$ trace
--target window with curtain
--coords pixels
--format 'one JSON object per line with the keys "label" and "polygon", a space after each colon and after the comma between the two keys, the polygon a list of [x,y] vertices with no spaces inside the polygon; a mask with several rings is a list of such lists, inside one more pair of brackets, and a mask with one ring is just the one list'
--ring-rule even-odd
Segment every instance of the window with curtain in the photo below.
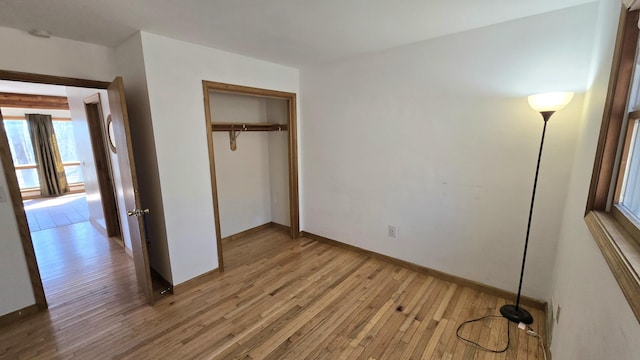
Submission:
{"label": "window with curtain", "polygon": [[[26,120],[21,119],[19,120],[4,120],[4,125],[6,130],[19,184],[21,190],[31,189],[40,187],[32,145]],[[76,151],[73,129],[73,122],[66,120],[55,120],[54,117],[53,124],[62,160],[67,178],[68,184],[79,184],[83,182],[82,174]]]}
{"label": "window with curtain", "polygon": [[65,171],[69,184],[83,183],[83,180],[80,165],[76,151],[73,129],[73,123],[70,121],[59,121],[53,120],[54,129],[57,139],[62,161],[64,165]]}

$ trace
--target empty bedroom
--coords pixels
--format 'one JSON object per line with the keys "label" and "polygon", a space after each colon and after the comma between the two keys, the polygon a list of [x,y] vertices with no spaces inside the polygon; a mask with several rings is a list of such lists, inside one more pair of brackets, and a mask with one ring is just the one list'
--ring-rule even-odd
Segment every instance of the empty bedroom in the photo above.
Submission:
{"label": "empty bedroom", "polygon": [[[113,201],[111,223],[118,225],[117,242],[97,221],[65,225],[55,240],[74,244],[42,258],[42,236],[34,232],[22,195],[25,189],[21,163],[11,156],[7,126],[17,115],[3,108],[0,141],[0,359],[436,359],[637,359],[640,353],[640,147],[640,71],[638,55],[640,0],[473,0],[221,1],[166,1],[0,0],[0,81],[22,86],[58,86],[73,92],[86,87],[101,95],[98,148],[109,158]],[[64,269],[66,263],[74,266],[53,279],[41,269]],[[45,171],[39,159],[28,168]]]}

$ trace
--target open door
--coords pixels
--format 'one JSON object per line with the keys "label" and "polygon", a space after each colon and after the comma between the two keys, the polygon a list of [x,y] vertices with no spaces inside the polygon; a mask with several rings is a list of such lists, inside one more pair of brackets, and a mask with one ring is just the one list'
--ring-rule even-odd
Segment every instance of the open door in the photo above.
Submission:
{"label": "open door", "polygon": [[112,83],[107,88],[113,127],[113,135],[118,153],[118,163],[127,213],[132,250],[138,284],[145,295],[148,303],[153,306],[154,300],[148,254],[145,232],[144,215],[150,211],[141,207],[134,158],[132,152],[132,142],[128,116],[125,99],[123,81],[121,77],[116,77]]}

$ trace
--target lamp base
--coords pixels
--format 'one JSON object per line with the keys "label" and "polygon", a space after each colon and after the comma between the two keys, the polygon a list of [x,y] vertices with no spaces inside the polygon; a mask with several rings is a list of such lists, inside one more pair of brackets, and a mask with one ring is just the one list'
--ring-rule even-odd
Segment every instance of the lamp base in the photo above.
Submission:
{"label": "lamp base", "polygon": [[513,322],[518,323],[523,323],[528,325],[533,323],[533,318],[531,314],[526,310],[520,307],[516,307],[516,305],[505,305],[500,308],[500,312],[502,316]]}

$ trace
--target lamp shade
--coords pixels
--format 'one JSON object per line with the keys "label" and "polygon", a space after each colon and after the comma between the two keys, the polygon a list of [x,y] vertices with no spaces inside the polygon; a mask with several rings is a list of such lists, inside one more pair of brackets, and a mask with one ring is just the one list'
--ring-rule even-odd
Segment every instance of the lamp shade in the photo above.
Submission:
{"label": "lamp shade", "polygon": [[574,94],[571,92],[550,92],[552,93],[547,93],[532,95],[528,97],[528,101],[530,106],[535,110],[539,112],[557,111],[565,107],[571,100]]}

